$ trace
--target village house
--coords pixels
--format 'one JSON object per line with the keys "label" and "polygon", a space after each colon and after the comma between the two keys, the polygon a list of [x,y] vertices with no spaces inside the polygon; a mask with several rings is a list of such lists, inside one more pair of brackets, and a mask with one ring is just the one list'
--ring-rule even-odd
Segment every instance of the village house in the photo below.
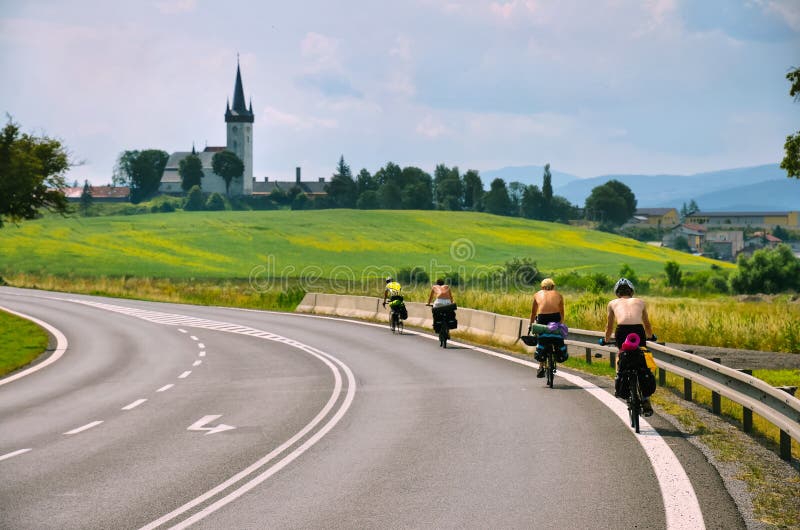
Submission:
{"label": "village house", "polygon": [[[90,186],[90,191],[93,201],[98,202],[123,202],[128,200],[130,193],[130,188],[126,186],[120,186],[118,187],[106,185],[107,186]],[[64,188],[64,194],[69,202],[79,202],[83,193],[84,187],[82,186]]]}
{"label": "village house", "polygon": [[733,230],[729,231],[721,231],[707,232],[704,239],[703,250],[704,254],[710,254],[719,259],[732,261],[745,247],[743,232],[738,230]]}
{"label": "village house", "polygon": [[275,191],[287,193],[293,188],[297,187],[299,189],[310,198],[313,198],[327,195],[325,188],[326,184],[325,180],[322,176],[316,181],[301,181],[301,167],[296,167],[295,181],[284,181],[270,180],[265,176],[263,181],[253,181],[253,195],[269,195]]}
{"label": "village house", "polygon": [[700,225],[688,223],[684,223],[677,226],[667,232],[662,239],[662,246],[670,248],[676,248],[677,241],[681,238],[685,239],[688,245],[690,251],[697,253],[701,253],[703,248],[703,243],[705,239],[706,229]]}
{"label": "village house", "polygon": [[666,229],[671,228],[679,224],[680,220],[678,212],[675,208],[637,208],[633,217],[627,224],[640,226],[644,225]]}
{"label": "village house", "polygon": [[789,229],[795,229],[800,228],[800,212],[796,211],[777,211],[773,212],[697,212],[693,213],[687,217],[686,222],[711,227],[715,226],[736,227],[748,227],[771,228],[777,226]]}

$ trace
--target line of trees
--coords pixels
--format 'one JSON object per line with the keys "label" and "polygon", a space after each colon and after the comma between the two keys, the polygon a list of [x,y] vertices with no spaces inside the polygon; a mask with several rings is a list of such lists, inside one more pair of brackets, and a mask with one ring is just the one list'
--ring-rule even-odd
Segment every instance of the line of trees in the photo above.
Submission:
{"label": "line of trees", "polygon": [[553,194],[549,164],[545,167],[542,188],[517,182],[506,183],[503,179],[497,178],[490,183],[489,189],[485,190],[480,174],[475,170],[468,170],[462,174],[457,166],[449,167],[444,164],[437,165],[432,175],[417,167],[411,166],[403,168],[390,161],[373,175],[364,168],[354,177],[350,167],[341,156],[331,180],[325,187],[327,196],[314,199],[313,208],[407,209],[463,211],[474,211],[541,220],[566,222],[579,216],[579,210],[566,199]]}

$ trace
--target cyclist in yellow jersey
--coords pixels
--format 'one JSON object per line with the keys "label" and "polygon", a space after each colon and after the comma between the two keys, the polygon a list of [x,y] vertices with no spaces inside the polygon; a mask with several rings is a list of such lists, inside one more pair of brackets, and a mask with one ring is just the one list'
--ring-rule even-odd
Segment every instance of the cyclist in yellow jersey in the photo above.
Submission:
{"label": "cyclist in yellow jersey", "polygon": [[402,299],[401,293],[402,287],[398,282],[394,281],[391,276],[386,279],[386,284],[384,294],[383,302],[382,306],[386,308],[387,298],[390,302],[397,299]]}

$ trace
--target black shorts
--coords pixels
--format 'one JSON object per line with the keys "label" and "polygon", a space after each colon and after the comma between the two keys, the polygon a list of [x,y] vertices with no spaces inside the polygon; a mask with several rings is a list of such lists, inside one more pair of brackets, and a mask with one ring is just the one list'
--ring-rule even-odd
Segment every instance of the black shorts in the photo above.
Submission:
{"label": "black shorts", "polygon": [[536,323],[544,325],[548,324],[552,322],[561,322],[561,317],[560,313],[551,313],[549,314],[538,314],[536,317]]}
{"label": "black shorts", "polygon": [[617,348],[620,350],[626,338],[630,333],[634,333],[638,335],[640,340],[640,347],[644,347],[646,341],[645,330],[643,324],[637,324],[635,325],[617,325],[615,332],[615,340]]}

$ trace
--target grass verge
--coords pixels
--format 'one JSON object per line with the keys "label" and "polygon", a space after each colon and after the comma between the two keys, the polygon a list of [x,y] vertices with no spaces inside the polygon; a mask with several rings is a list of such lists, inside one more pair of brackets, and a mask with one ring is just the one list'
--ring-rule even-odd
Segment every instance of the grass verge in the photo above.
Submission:
{"label": "grass verge", "polygon": [[48,334],[34,323],[22,318],[0,310],[0,377],[9,373],[32,362],[45,351],[48,343]]}

